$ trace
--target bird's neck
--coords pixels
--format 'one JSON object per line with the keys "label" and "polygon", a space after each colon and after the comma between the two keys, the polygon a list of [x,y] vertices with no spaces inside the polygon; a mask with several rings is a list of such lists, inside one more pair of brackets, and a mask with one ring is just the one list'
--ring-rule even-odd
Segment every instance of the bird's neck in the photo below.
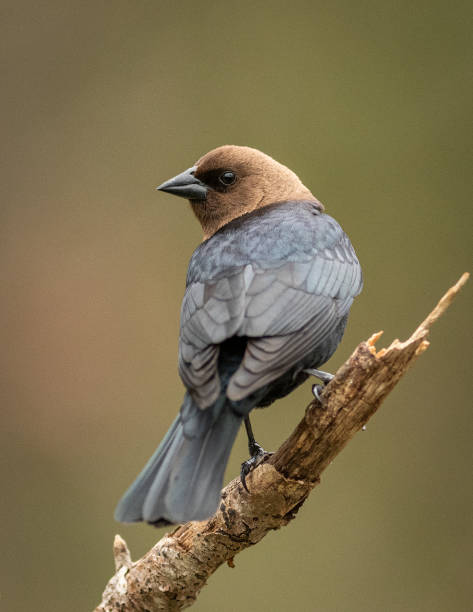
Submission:
{"label": "bird's neck", "polygon": [[302,189],[296,193],[288,195],[285,194],[278,198],[263,198],[252,206],[241,207],[223,212],[221,207],[213,206],[212,203],[190,202],[193,211],[200,223],[203,231],[203,241],[207,240],[221,228],[233,220],[256,210],[277,202],[292,201],[313,201],[317,203],[321,211],[325,210],[323,204],[316,199],[308,189],[302,186]]}

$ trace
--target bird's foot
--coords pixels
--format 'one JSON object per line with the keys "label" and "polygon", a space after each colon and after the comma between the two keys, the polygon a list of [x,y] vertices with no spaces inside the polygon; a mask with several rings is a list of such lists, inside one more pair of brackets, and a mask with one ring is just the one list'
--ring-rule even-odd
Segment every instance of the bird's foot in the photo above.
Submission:
{"label": "bird's foot", "polygon": [[260,445],[255,442],[249,444],[251,458],[241,464],[241,469],[240,476],[242,484],[245,490],[249,493],[249,490],[246,483],[246,478],[250,472],[254,470],[258,466],[262,463],[266,461],[273,453],[265,451]]}
{"label": "bird's foot", "polygon": [[323,385],[312,385],[312,392],[315,398],[320,402],[321,402],[320,394],[324,389],[327,384],[334,378],[334,375],[320,370],[314,369],[305,369],[304,372],[308,374],[317,378],[322,381]]}

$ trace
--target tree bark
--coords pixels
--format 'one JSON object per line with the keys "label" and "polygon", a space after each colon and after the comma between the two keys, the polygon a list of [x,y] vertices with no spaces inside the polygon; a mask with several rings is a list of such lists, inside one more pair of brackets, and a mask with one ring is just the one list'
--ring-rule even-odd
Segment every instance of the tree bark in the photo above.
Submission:
{"label": "tree bark", "polygon": [[318,483],[322,472],[347,443],[367,422],[412,363],[429,345],[427,338],[431,325],[443,314],[470,276],[466,272],[444,296],[426,319],[404,343],[396,339],[388,348],[377,351],[375,345],[382,332],[361,343],[322,393],[320,402],[314,399],[306,409],[304,417],[279,450],[247,476],[249,493],[245,491],[239,478],[233,480],[223,489],[220,506],[215,515],[206,521],[189,523],[179,526],[156,543],[151,550],[138,561],[132,562],[125,541],[117,534],[114,544],[116,572],[105,588],[102,601],[94,612],[117,611],[176,611],[192,605],[210,575],[224,562],[232,566],[234,556],[246,548],[257,543],[270,531],[285,526],[293,519],[311,491]]}

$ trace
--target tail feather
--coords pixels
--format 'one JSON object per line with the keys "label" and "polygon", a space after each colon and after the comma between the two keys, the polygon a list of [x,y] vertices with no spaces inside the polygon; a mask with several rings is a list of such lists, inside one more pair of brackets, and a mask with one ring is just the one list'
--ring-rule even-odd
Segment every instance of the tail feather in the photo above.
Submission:
{"label": "tail feather", "polygon": [[143,506],[147,495],[157,473],[162,465],[168,451],[180,428],[180,418],[178,414],[162,441],[145,466],[139,475],[125,493],[116,507],[114,516],[117,521],[124,522],[137,522],[143,520]]}
{"label": "tail feather", "polygon": [[[128,522],[144,520],[151,523],[167,522],[174,523],[206,519],[216,511],[219,502],[225,467],[242,419],[232,411],[228,405],[223,405],[216,418],[209,421],[209,413],[194,405],[191,409],[193,419],[196,423],[195,431],[199,434],[191,436],[180,415],[175,420],[162,442],[141,473],[125,494],[116,509],[115,516],[118,521]],[[207,421],[204,433],[200,422]],[[185,402],[187,411],[189,411],[188,395]]]}

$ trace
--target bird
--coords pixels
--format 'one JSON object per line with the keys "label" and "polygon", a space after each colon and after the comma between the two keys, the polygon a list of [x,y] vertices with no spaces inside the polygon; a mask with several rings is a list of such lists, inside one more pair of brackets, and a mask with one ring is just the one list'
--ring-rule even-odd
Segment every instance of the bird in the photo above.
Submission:
{"label": "bird", "polygon": [[118,504],[114,517],[121,522],[144,521],[156,526],[209,519],[218,508],[225,469],[236,436],[242,423],[246,426],[250,459],[242,464],[241,479],[244,489],[248,491],[246,477],[266,453],[255,440],[249,416],[252,409],[264,407],[285,396],[314,374],[326,385],[334,376],[317,369],[331,357],[342,339],[351,305],[364,286],[361,268],[350,240],[336,220],[324,212],[324,206],[290,169],[259,150],[245,146],[225,145],[209,151],[191,167],[156,188],[160,191],[187,199],[203,230],[203,239],[190,258],[180,316],[178,371],[186,390],[180,411],[158,448]]}

